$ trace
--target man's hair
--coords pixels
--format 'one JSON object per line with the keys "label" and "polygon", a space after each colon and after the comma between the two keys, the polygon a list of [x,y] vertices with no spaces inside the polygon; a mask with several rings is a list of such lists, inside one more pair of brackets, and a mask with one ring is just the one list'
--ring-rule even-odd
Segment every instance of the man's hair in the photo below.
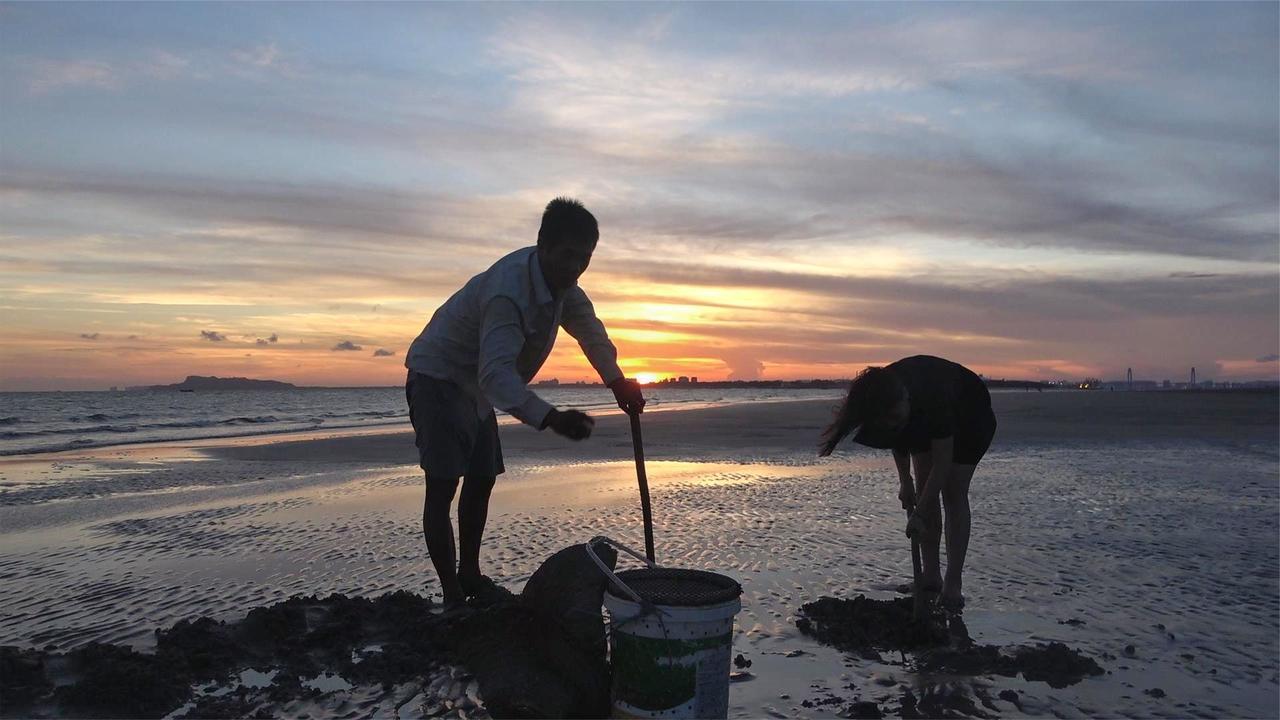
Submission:
{"label": "man's hair", "polygon": [[550,247],[566,241],[588,242],[594,247],[600,237],[596,219],[578,200],[562,196],[554,199],[547,205],[543,214],[537,240],[538,246]]}
{"label": "man's hair", "polygon": [[855,377],[851,384],[845,401],[837,410],[835,419],[824,431],[820,448],[820,455],[825,456],[830,454],[842,439],[868,422],[876,419],[887,413],[902,396],[903,389],[900,381],[887,369],[880,367],[867,367]]}

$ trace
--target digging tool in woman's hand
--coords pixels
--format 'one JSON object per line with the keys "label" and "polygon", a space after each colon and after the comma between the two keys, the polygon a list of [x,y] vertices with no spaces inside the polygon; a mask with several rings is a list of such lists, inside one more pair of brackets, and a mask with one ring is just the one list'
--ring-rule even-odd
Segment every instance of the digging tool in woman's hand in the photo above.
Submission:
{"label": "digging tool in woman's hand", "polygon": [[[924,595],[922,582],[922,567],[918,533],[910,534],[912,555],[913,583],[913,619],[917,622],[924,622],[927,617],[927,607]],[[910,521],[914,514],[914,498],[913,494],[908,498],[904,498],[903,503]]]}

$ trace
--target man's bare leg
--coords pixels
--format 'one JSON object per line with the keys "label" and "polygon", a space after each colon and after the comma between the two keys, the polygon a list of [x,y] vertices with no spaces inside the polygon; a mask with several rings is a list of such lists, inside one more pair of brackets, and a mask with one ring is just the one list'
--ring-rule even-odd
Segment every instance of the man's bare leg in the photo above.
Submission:
{"label": "man's bare leg", "polygon": [[430,558],[440,581],[445,605],[454,605],[463,603],[465,599],[457,578],[455,542],[450,510],[458,483],[458,478],[436,478],[428,475],[426,479],[426,491],[423,515],[424,536]]}
{"label": "man's bare leg", "polygon": [[[922,562],[922,586],[927,591],[936,592],[942,589],[943,582],[940,568],[941,520],[940,503],[935,499],[930,506],[920,508],[921,516],[925,523],[926,529],[919,539]],[[922,495],[924,486],[932,469],[932,457],[930,452],[912,453],[912,458],[916,483],[916,498]]]}
{"label": "man's bare leg", "polygon": [[479,564],[479,554],[486,522],[489,499],[496,479],[492,476],[466,476],[463,482],[458,509],[458,519],[460,552],[458,576],[477,580],[481,575]]}
{"label": "man's bare leg", "polygon": [[977,465],[954,465],[952,472],[941,492],[942,500],[945,507],[945,533],[947,553],[947,572],[942,587],[942,601],[945,606],[963,607],[962,576],[970,535],[971,519],[968,495],[971,480]]}

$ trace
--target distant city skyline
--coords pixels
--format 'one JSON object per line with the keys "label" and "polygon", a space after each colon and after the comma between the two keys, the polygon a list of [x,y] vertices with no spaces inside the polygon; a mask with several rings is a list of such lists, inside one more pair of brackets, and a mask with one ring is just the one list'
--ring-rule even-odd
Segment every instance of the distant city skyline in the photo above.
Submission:
{"label": "distant city skyline", "polygon": [[[1272,380],[1280,377],[1280,10],[1276,3],[374,4],[154,4],[0,3],[0,308],[0,390],[89,389],[177,382],[187,375],[241,376],[332,387],[401,383],[404,351],[442,301],[503,254],[534,242],[542,206],[557,194],[578,197],[599,218],[602,240],[582,283],[611,332],[628,375],[696,375],[700,380],[840,378],[914,353],[946,356],[990,377],[1034,380],[1163,379]],[[540,378],[596,381],[573,340],[563,333]]]}

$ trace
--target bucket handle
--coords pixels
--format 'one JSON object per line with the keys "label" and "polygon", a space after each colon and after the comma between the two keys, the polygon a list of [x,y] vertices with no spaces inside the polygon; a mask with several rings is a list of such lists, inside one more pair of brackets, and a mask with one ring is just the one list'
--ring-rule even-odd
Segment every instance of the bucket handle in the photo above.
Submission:
{"label": "bucket handle", "polygon": [[621,589],[635,601],[642,606],[649,605],[644,599],[621,580],[596,554],[593,548],[596,543],[604,543],[612,546],[616,549],[625,552],[642,561],[651,569],[657,568],[656,563],[652,562],[644,555],[632,549],[613,539],[603,536],[595,536],[586,545],[587,554],[603,573],[607,575],[615,585]]}

